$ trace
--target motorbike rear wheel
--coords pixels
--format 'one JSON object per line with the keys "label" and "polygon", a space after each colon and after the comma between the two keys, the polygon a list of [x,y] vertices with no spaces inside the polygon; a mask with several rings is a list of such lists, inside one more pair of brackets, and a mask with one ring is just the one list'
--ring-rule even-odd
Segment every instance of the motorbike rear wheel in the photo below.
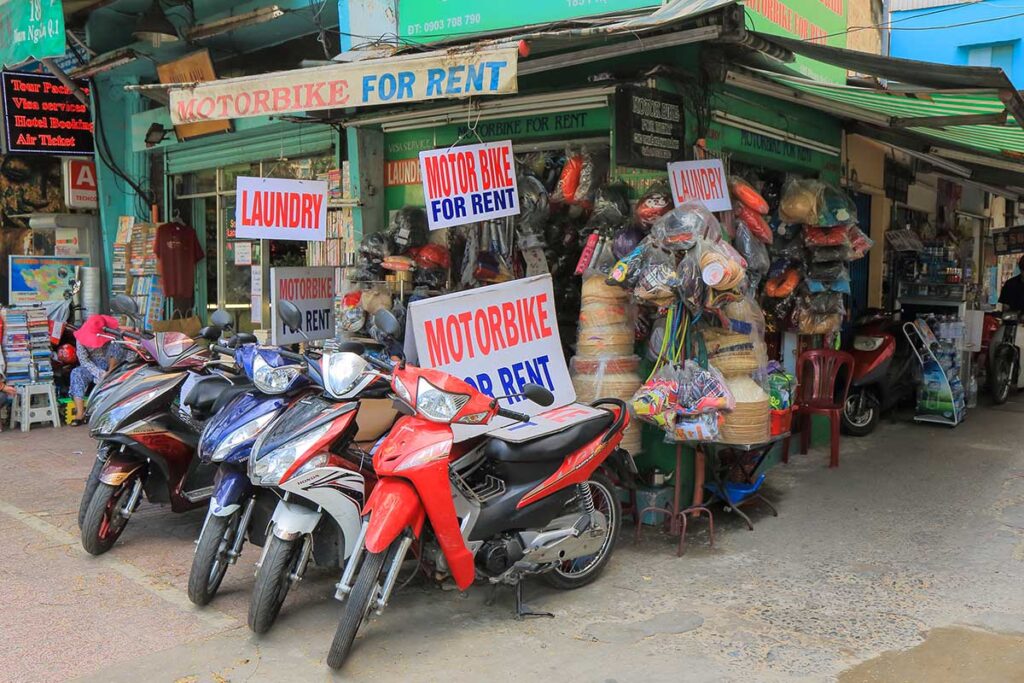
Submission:
{"label": "motorbike rear wheel", "polygon": [[866,389],[848,396],[841,418],[841,426],[844,433],[853,436],[865,436],[873,432],[877,426],[880,418],[881,408],[878,401],[872,393]]}
{"label": "motorbike rear wheel", "polygon": [[300,537],[290,541],[286,541],[271,533],[267,540],[267,549],[256,575],[248,615],[248,624],[251,630],[258,634],[266,633],[275,622],[292,584],[290,576],[299,560],[303,539]]}
{"label": "motorbike rear wheel", "polygon": [[216,594],[229,566],[228,551],[232,548],[235,541],[241,516],[240,512],[236,512],[226,517],[210,515],[203,529],[195,551],[188,584],[188,596],[193,603],[200,606],[208,604]]}
{"label": "motorbike rear wheel", "polygon": [[608,534],[598,551],[592,555],[567,560],[541,576],[546,583],[561,590],[570,590],[582,587],[594,581],[604,569],[608,562],[618,538],[621,526],[621,506],[615,494],[615,487],[605,475],[595,473],[587,482],[594,502],[595,509],[605,515],[608,526]]}
{"label": "motorbike rear wheel", "polygon": [[119,538],[127,524],[128,518],[123,516],[121,509],[132,489],[138,474],[129,477],[118,486],[98,482],[94,493],[86,512],[81,530],[81,542],[84,549],[92,555],[100,555],[108,551]]}
{"label": "motorbike rear wheel", "polygon": [[1000,405],[1005,403],[1008,399],[1013,381],[1015,357],[1013,349],[1004,346],[997,349],[993,361],[990,382],[992,397],[995,404]]}
{"label": "motorbike rear wheel", "polygon": [[327,658],[327,664],[333,669],[340,669],[349,655],[355,637],[361,625],[368,615],[379,592],[383,573],[386,565],[385,559],[392,554],[386,551],[379,553],[366,553],[353,588],[345,602],[342,616]]}

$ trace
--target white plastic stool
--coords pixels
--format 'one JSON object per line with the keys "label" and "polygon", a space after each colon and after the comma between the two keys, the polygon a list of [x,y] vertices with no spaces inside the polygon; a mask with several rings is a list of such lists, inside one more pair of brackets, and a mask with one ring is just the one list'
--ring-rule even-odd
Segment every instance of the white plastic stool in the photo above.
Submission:
{"label": "white plastic stool", "polygon": [[17,392],[13,399],[10,411],[10,429],[14,428],[16,424],[20,424],[21,431],[27,432],[33,423],[51,423],[53,427],[60,427],[60,423],[55,388],[52,382],[43,382],[21,385],[17,386]]}

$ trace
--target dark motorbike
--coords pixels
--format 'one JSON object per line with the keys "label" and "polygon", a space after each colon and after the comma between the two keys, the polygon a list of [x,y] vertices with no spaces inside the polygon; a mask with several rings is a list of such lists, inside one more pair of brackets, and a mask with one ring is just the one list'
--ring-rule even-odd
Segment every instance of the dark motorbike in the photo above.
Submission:
{"label": "dark motorbike", "polygon": [[989,346],[989,361],[988,384],[994,402],[998,405],[1006,402],[1012,390],[1019,390],[1021,381],[1020,362],[1020,351],[1015,342],[1020,313],[1008,310],[1001,315],[1001,325],[992,336]]}
{"label": "dark motorbike", "polygon": [[914,359],[905,336],[900,329],[899,313],[872,309],[856,321],[852,347],[849,351],[854,358],[855,364],[851,387],[842,417],[841,426],[845,433],[854,436],[865,436],[874,431],[882,414],[894,408],[900,403],[914,394],[916,383],[914,375]]}

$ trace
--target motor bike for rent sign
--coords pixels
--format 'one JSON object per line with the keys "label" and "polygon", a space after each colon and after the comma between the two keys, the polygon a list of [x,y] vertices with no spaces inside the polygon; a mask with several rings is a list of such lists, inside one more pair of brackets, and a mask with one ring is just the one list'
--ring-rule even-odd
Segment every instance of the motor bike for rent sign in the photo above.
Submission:
{"label": "motor bike for rent sign", "polygon": [[[538,384],[551,390],[555,398],[553,406],[567,405],[575,400],[575,393],[565,361],[557,325],[551,276],[547,274],[413,302],[409,307],[406,322],[405,352],[408,360],[422,367],[437,368],[463,379],[487,395],[500,396],[519,393],[526,383]],[[481,427],[452,425],[459,440],[509,424],[509,420],[497,419]],[[502,402],[505,406],[533,416],[548,409],[522,398],[511,398]]]}
{"label": "motor bike for rent sign", "polygon": [[[334,299],[336,290],[335,281],[335,267],[275,267],[271,269],[272,303],[272,323],[271,344],[278,345],[303,342],[307,340],[332,338],[335,334],[335,322]],[[280,319],[277,309],[277,303],[285,299],[296,305],[301,314],[301,326],[296,329],[291,328]]]}
{"label": "motor bike for rent sign", "polygon": [[237,237],[243,239],[268,239],[314,241],[326,241],[328,182],[315,181],[244,177],[239,176],[236,182],[236,223]]}
{"label": "motor bike for rent sign", "polygon": [[431,230],[450,227],[520,214],[520,209],[512,142],[506,141],[470,145],[420,152],[419,157],[428,221]]}

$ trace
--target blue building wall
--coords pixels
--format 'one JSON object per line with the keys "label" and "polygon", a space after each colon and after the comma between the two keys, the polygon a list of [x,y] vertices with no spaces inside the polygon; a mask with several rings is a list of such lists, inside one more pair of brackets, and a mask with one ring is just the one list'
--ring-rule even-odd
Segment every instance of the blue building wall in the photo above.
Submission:
{"label": "blue building wall", "polygon": [[[896,11],[892,13],[890,56],[956,65],[1001,66],[1018,88],[1024,88],[1024,14],[1020,0],[986,0],[982,2],[906,11]],[[979,22],[966,25],[943,27],[969,22]]]}

